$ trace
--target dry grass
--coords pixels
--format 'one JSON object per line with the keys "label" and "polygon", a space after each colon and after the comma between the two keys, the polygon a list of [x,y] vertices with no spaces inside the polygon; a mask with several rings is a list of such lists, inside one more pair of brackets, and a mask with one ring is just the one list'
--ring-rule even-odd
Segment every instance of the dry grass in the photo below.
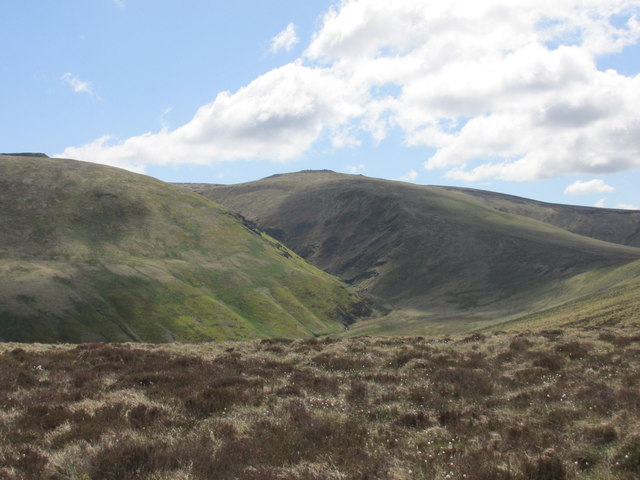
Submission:
{"label": "dry grass", "polygon": [[466,479],[489,480],[636,479],[640,474],[640,335],[636,325],[606,329],[568,329],[516,335],[501,333],[464,337],[358,338],[346,340],[280,340],[192,345],[103,345],[56,346],[0,344],[0,479],[146,479],[150,480],[239,479],[255,480],[334,479]]}

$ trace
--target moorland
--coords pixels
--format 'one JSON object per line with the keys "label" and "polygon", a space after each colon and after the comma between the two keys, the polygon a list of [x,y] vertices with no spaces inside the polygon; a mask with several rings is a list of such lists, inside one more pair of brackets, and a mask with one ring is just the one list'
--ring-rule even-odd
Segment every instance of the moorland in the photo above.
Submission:
{"label": "moorland", "polygon": [[120,169],[27,153],[0,158],[0,480],[192,480],[209,479],[286,480],[363,479],[632,480],[640,477],[640,212],[558,205],[476,190],[415,185],[323,171],[279,175],[241,185],[171,184]]}
{"label": "moorland", "polygon": [[447,337],[362,337],[351,339],[281,339],[193,344],[162,344],[0,345],[0,479],[184,480],[211,479],[294,480],[363,479],[455,479],[494,480],[637,479],[640,473],[640,335],[636,326],[555,329],[515,334],[503,332]]}
{"label": "moorland", "polygon": [[640,212],[557,205],[474,190],[424,186],[324,171],[278,175],[240,185],[168,184],[147,176],[97,164],[36,156],[2,155],[0,167],[0,340],[29,342],[174,341],[241,340],[278,337],[295,338],[368,334],[419,335],[467,333],[497,328],[536,328],[618,321],[636,315],[640,284]]}

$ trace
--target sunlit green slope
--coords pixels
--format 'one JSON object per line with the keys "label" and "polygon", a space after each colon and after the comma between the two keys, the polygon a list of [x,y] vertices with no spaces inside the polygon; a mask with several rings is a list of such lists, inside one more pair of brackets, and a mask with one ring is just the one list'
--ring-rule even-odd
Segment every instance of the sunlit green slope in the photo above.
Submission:
{"label": "sunlit green slope", "polygon": [[193,341],[281,336],[306,336],[340,331],[360,313],[358,301],[337,279],[311,266],[274,239],[262,233],[247,221],[201,196],[154,179],[115,168],[70,160],[0,155],[0,340],[53,342],[58,341]]}

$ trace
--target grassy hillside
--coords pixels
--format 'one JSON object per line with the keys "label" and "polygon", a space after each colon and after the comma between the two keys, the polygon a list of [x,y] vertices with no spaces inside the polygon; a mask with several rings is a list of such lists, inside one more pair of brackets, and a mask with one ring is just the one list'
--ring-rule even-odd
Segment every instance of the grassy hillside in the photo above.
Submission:
{"label": "grassy hillside", "polygon": [[284,336],[293,337],[337,332],[358,313],[357,299],[335,278],[311,266],[275,240],[258,231],[252,224],[201,196],[145,176],[103,166],[70,160],[0,155],[0,339],[20,341],[118,341],[139,340],[156,342]]}
{"label": "grassy hillside", "polygon": [[636,261],[621,267],[587,272],[557,283],[550,293],[544,297],[529,311],[509,317],[478,318],[474,319],[459,315],[430,315],[420,311],[403,310],[393,311],[386,315],[356,323],[344,335],[351,337],[362,335],[413,335],[426,333],[431,334],[452,334],[506,330],[511,331],[523,331],[562,328],[574,326],[592,327],[608,327],[640,320],[640,262]]}
{"label": "grassy hillside", "polygon": [[441,187],[447,190],[462,193],[478,199],[487,205],[498,210],[516,214],[548,223],[578,234],[610,242],[640,247],[640,211],[598,208],[546,203],[509,195],[467,188]]}
{"label": "grassy hillside", "polygon": [[[561,305],[524,315],[500,324],[496,327],[508,329],[530,329],[553,328],[571,326],[600,327],[606,327],[640,320],[640,262],[636,262],[615,270],[608,275],[600,277],[601,288],[588,295],[582,296]],[[575,280],[589,282],[587,278]]]}
{"label": "grassy hillside", "polygon": [[640,249],[609,243],[579,235],[540,220],[500,210],[473,196],[444,189],[321,171],[280,175],[249,183],[229,186],[191,185],[193,189],[245,215],[313,264],[351,283],[372,298],[384,316],[355,326],[350,333],[401,333],[406,334],[457,331],[547,308],[613,286],[606,278],[609,272],[640,258]]}
{"label": "grassy hillside", "polygon": [[638,323],[610,328],[570,328],[512,335],[504,332],[447,337],[274,340],[193,345],[32,345],[0,344],[0,478],[16,480],[109,479],[128,480],[343,480],[388,479],[435,480],[632,480],[640,476],[640,365]]}

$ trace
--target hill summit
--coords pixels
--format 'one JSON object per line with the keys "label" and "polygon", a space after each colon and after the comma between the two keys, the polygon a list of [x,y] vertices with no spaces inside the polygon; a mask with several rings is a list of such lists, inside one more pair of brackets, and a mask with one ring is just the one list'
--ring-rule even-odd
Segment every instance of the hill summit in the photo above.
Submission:
{"label": "hill summit", "polygon": [[6,155],[0,159],[0,340],[29,342],[140,341],[154,342],[308,336],[339,332],[363,311],[358,299],[336,279],[310,265],[278,241],[265,234],[244,218],[201,196],[149,177],[110,167],[64,159]]}
{"label": "hill summit", "polygon": [[422,333],[426,324],[438,331],[455,331],[462,328],[477,328],[557,305],[576,298],[605,290],[625,276],[612,274],[616,269],[640,259],[640,248],[611,242],[627,239],[632,246],[636,244],[634,233],[640,231],[640,215],[565,206],[553,209],[549,204],[457,189],[424,186],[324,171],[316,171],[274,176],[253,182],[226,186],[192,186],[194,190],[242,214],[316,266],[343,279],[371,298],[385,319],[367,323],[372,328],[359,332]]}

